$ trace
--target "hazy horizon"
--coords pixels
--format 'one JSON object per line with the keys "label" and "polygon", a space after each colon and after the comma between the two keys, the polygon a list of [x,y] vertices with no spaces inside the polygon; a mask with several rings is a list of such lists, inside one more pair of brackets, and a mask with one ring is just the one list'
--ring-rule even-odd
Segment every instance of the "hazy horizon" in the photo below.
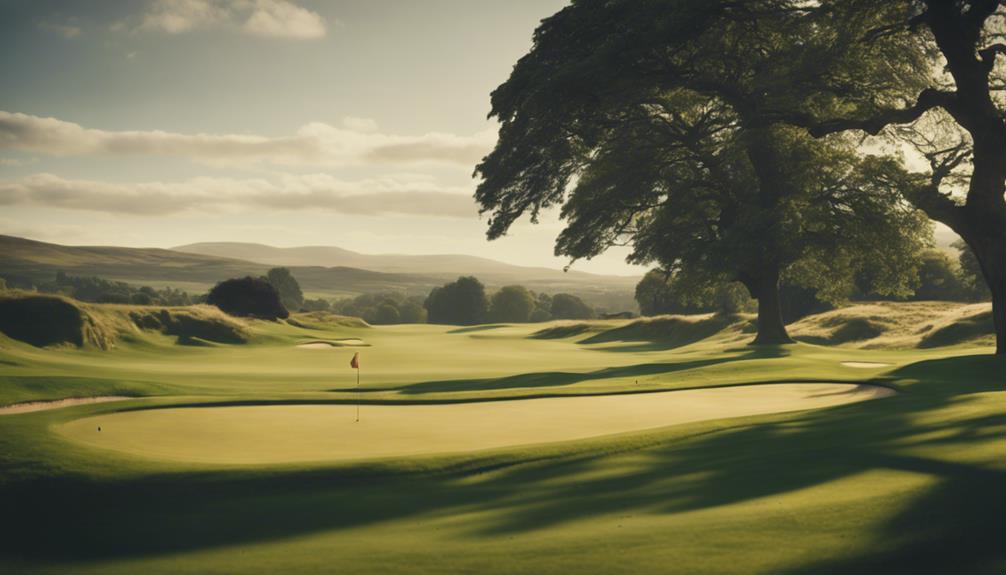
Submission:
{"label": "hazy horizon", "polygon": [[[495,142],[495,124],[486,120],[491,90],[505,80],[513,63],[528,50],[536,24],[565,5],[563,0],[524,0],[504,3],[440,1],[313,2],[306,0],[154,0],[140,3],[118,1],[86,6],[71,2],[7,3],[0,7],[5,80],[0,95],[0,233],[62,244],[168,248],[198,242],[256,242],[281,247],[312,245],[335,246],[363,253],[466,254],[522,265],[560,268],[570,262],[552,255],[554,239],[562,227],[553,213],[538,226],[523,222],[505,238],[489,243],[473,198],[472,168]],[[634,276],[645,270],[624,263],[625,249],[616,249],[592,261],[576,262],[573,270]]]}

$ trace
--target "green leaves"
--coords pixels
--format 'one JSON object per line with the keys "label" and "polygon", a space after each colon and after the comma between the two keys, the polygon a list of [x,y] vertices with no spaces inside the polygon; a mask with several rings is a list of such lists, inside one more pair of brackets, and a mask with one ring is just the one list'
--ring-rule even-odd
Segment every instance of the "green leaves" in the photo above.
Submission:
{"label": "green leaves", "polygon": [[[541,24],[532,51],[518,62],[509,80],[493,93],[493,115],[501,121],[500,142],[475,171],[482,178],[475,197],[489,217],[489,238],[499,237],[524,213],[534,221],[541,211],[557,205],[567,225],[557,239],[556,254],[588,259],[615,245],[632,245],[631,261],[683,273],[710,286],[741,279],[757,297],[781,270],[834,302],[852,291],[856,274],[866,266],[883,269],[870,274],[881,293],[903,294],[914,271],[912,261],[929,232],[924,219],[900,199],[918,183],[890,158],[860,158],[849,141],[838,136],[817,140],[790,121],[835,109],[844,90],[871,89],[883,94],[910,71],[914,59],[889,65],[897,79],[885,84],[876,58],[864,64],[870,72],[861,78],[852,72],[853,57],[873,57],[867,48],[845,49],[863,33],[850,22],[828,27],[825,22],[837,15],[870,19],[871,25],[891,16],[886,9],[870,16],[841,3],[810,4],[793,0],[617,0],[577,2]],[[871,259],[881,245],[886,256]]]}

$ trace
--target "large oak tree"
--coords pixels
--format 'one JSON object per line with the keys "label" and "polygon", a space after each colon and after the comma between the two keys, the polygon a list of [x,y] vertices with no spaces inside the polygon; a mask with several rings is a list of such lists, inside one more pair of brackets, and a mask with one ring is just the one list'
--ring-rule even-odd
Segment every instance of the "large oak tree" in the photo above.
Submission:
{"label": "large oak tree", "polygon": [[[790,341],[781,317],[778,285],[783,274],[792,274],[822,291],[849,284],[865,253],[874,259],[881,244],[887,272],[877,289],[890,292],[904,291],[904,274],[927,226],[898,199],[897,187],[912,183],[898,163],[888,158],[858,158],[844,138],[816,140],[776,117],[782,91],[772,84],[785,75],[777,69],[784,62],[799,64],[804,47],[790,26],[805,22],[805,13],[778,11],[779,2],[710,2],[703,0],[581,0],[541,23],[532,51],[518,62],[509,80],[492,93],[493,114],[501,123],[499,144],[476,169],[482,179],[475,197],[490,216],[488,237],[500,237],[524,213],[535,221],[541,210],[559,205],[568,224],[557,241],[556,254],[587,259],[618,243],[632,244],[631,262],[660,264],[668,272],[688,274],[710,282],[741,281],[759,303],[757,344]],[[772,18],[751,14],[751,9],[771,10]]]}

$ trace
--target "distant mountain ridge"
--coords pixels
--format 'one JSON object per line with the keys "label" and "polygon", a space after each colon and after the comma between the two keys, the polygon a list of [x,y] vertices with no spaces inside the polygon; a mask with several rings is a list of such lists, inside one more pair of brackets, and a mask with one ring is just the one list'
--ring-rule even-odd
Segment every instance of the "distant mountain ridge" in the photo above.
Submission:
{"label": "distant mountain ridge", "polygon": [[[421,258],[396,269],[414,269],[415,261],[436,271],[417,273],[378,271],[349,266],[299,265],[292,263],[261,263],[268,259],[260,254],[259,261],[155,248],[135,248],[108,246],[66,246],[0,234],[0,275],[11,285],[40,284],[52,281],[59,270],[77,276],[94,276],[154,287],[175,287],[194,293],[203,293],[219,281],[249,275],[264,275],[270,267],[287,266],[310,297],[338,298],[360,294],[394,291],[424,296],[434,287],[463,275],[476,275],[491,289],[516,282],[536,291],[549,293],[566,292],[575,294],[594,304],[613,310],[636,309],[632,295],[637,278],[599,275],[515,266],[471,256],[400,256],[408,259]],[[380,258],[343,250],[348,253],[347,257]],[[323,254],[330,257],[338,248],[323,248]],[[235,244],[247,249],[262,249],[252,244]],[[388,260],[388,269],[394,269],[394,260]],[[282,261],[291,262],[308,260],[287,259]]]}
{"label": "distant mountain ridge", "polygon": [[614,285],[635,285],[640,278],[636,276],[624,276],[604,275],[578,271],[564,271],[542,267],[514,265],[483,257],[459,254],[416,255],[398,254],[365,254],[333,246],[310,246],[283,248],[254,243],[230,242],[204,242],[170,248],[179,252],[238,259],[271,265],[292,266],[345,266],[387,273],[430,274],[470,274],[485,279],[505,280],[509,278],[528,280],[596,281]]}

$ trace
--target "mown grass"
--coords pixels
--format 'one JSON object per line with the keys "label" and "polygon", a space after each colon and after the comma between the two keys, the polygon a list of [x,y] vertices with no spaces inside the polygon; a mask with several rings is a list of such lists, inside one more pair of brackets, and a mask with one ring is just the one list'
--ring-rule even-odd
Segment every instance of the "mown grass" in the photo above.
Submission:
{"label": "mown grass", "polygon": [[[0,417],[0,489],[7,519],[0,526],[0,570],[12,573],[473,573],[998,573],[1006,569],[1006,550],[1000,543],[1006,479],[1006,365],[985,347],[874,349],[809,345],[757,348],[744,345],[750,336],[732,328],[674,348],[636,334],[588,344],[584,333],[549,339],[531,337],[541,326],[508,326],[457,332],[446,326],[320,327],[311,330],[281,323],[248,322],[248,343],[203,347],[180,346],[169,334],[143,331],[112,349],[39,348],[8,339],[0,339],[0,403],[65,396],[76,386],[101,395],[114,385],[151,398]],[[534,445],[452,456],[427,455],[374,462],[236,466],[158,461],[72,445],[52,431],[71,419],[130,408],[227,401],[294,402],[301,400],[352,401],[355,378],[347,363],[355,349],[307,350],[294,347],[303,340],[362,338],[364,397],[371,402],[441,401],[687,388],[791,380],[851,381],[874,379],[902,390],[896,397],[820,410],[705,422],[558,444]],[[842,367],[844,360],[889,363],[873,370]]]}

